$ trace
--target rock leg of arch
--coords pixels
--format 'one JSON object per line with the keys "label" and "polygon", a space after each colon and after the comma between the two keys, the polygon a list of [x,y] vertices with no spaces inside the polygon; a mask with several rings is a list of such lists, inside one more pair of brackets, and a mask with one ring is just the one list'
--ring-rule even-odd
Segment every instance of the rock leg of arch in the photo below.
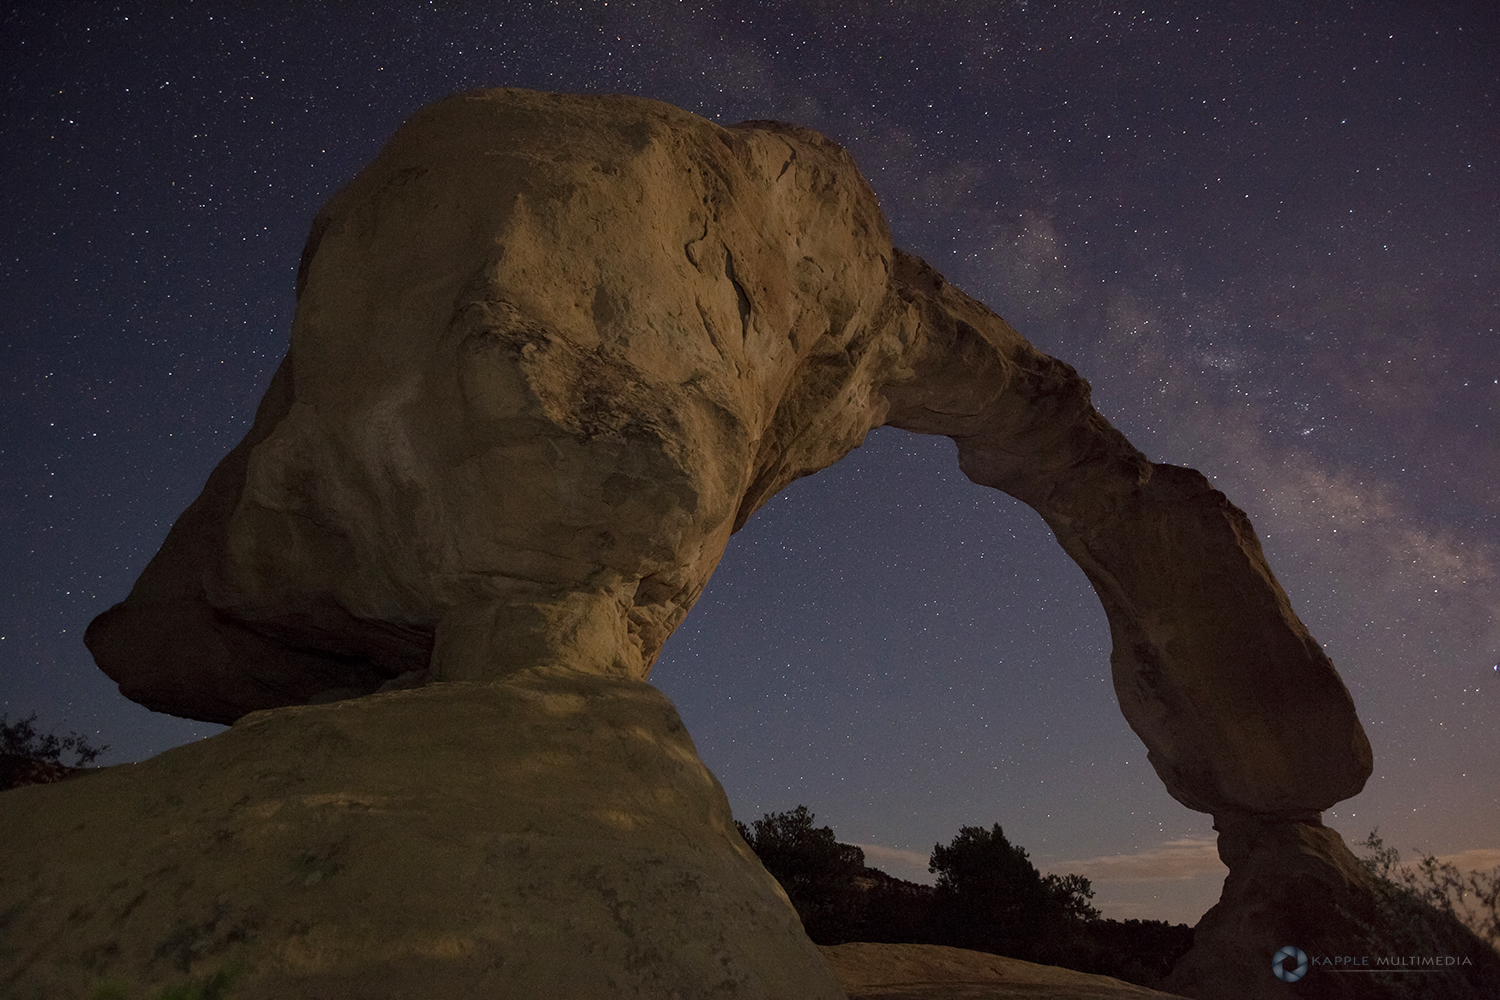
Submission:
{"label": "rock leg of arch", "polygon": [[[551,684],[560,706],[585,679],[641,686],[665,641],[701,593],[731,534],[786,483],[834,463],[881,423],[954,438],[965,473],[1032,505],[1091,579],[1112,624],[1114,680],[1122,708],[1166,786],[1185,806],[1213,813],[1226,838],[1272,847],[1225,851],[1232,879],[1270,855],[1269,872],[1304,862],[1338,874],[1348,855],[1332,832],[1317,833],[1318,852],[1292,850],[1326,807],[1358,791],[1371,770],[1370,750],[1343,684],[1278,587],[1245,516],[1194,471],[1149,462],[1091,408],[1087,383],[917,260],[894,249],[877,201],[845,150],[804,128],[756,121],[726,129],[655,101],[503,91],[470,92],[422,109],[316,218],[302,259],[291,345],[245,440],[222,462],[126,599],[89,626],[89,649],[126,695],[161,711],[227,723],[255,710],[312,705],[378,692],[399,701],[445,685]],[[1226,889],[1221,927],[1243,918],[1274,937],[1280,924]],[[1262,945],[1216,935],[1193,969]],[[553,962],[594,961],[559,941]],[[717,843],[714,865],[745,865]],[[802,970],[814,986],[827,980],[814,962]]]}
{"label": "rock leg of arch", "polygon": [[[1161,987],[1198,1000],[1277,1000],[1289,986],[1274,976],[1270,958],[1289,943],[1312,956],[1388,955],[1406,948],[1433,954],[1460,952],[1480,967],[1471,978],[1444,981],[1451,995],[1478,998],[1500,985],[1500,967],[1488,946],[1459,929],[1442,930],[1398,914],[1338,833],[1322,825],[1320,811],[1358,792],[1372,769],[1371,753],[1348,692],[1275,581],[1246,516],[1193,470],[1151,463],[1092,409],[1086,384],[1069,366],[1037,352],[997,316],[950,285],[924,263],[898,253],[893,285],[917,331],[906,380],[885,388],[890,425],[954,438],[962,468],[972,481],[1011,493],[1037,510],[1088,576],[1107,612],[1113,639],[1112,669],[1120,706],[1171,794],[1188,807],[1214,814],[1221,859],[1230,870],[1220,902],[1196,925],[1194,946]],[[1406,996],[1401,977],[1337,976],[1326,973],[1298,985],[1308,996],[1354,998]]]}

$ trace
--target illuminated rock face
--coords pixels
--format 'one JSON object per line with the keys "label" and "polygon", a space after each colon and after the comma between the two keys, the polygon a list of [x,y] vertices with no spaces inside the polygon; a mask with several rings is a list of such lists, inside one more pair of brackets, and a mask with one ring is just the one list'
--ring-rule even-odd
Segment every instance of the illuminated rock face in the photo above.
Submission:
{"label": "illuminated rock face", "polygon": [[225,460],[128,599],[94,623],[88,643],[126,694],[156,709],[222,722],[256,709],[369,692],[405,673],[446,680],[497,677],[540,661],[641,679],[704,586],[734,528],[789,480],[826,466],[858,444],[885,411],[877,390],[902,354],[887,302],[893,253],[880,209],[846,152],[811,132],[773,124],[725,129],[656,101],[495,91],[460,96],[420,111],[317,217],[303,260],[291,347],[243,444]]}
{"label": "illuminated rock face", "polygon": [[1031,504],[1092,581],[1112,624],[1114,681],[1122,709],[1172,795],[1195,810],[1300,823],[1359,791],[1371,770],[1371,752],[1344,685],[1275,582],[1247,518],[1193,470],[1151,463],[1090,406],[1088,383],[918,260],[894,248],[876,200],[846,152],[811,131],[769,122],[723,128],[655,101],[500,90],[464,94],[421,110],[317,217],[302,262],[291,345],[245,440],[223,461],[125,601],[95,619],[86,638],[99,664],[133,700],[179,715],[227,723],[253,710],[314,703],[443,681],[491,681],[542,668],[641,681],[705,585],[733,531],[786,483],[834,463],[881,423],[954,439],[965,474]]}
{"label": "illuminated rock face", "polygon": [[0,997],[55,1000],[188,995],[183,986],[238,967],[231,995],[239,1000],[477,1000],[495,998],[743,997],[758,1000],[839,1000],[843,994],[782,892],[737,834],[723,790],[701,762],[669,700],[645,682],[544,669],[520,671],[492,684],[457,683],[250,714],[224,733],[153,758],[0,794]]}

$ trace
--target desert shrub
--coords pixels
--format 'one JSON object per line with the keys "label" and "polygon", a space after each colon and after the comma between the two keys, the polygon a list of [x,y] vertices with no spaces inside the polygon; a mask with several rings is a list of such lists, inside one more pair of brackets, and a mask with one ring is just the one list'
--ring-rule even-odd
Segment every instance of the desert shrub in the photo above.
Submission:
{"label": "desert shrub", "polygon": [[1429,916],[1426,910],[1458,923],[1500,952],[1500,866],[1485,872],[1464,872],[1452,863],[1440,861],[1432,853],[1420,854],[1415,866],[1402,863],[1400,853],[1395,847],[1386,847],[1376,828],[1360,845],[1370,852],[1361,862],[1377,883],[1388,905],[1405,913],[1410,921]]}

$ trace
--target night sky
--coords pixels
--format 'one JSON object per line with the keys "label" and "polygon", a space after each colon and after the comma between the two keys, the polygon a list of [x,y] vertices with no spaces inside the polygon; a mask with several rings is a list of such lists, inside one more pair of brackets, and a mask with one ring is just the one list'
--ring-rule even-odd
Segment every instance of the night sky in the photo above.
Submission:
{"label": "night sky", "polygon": [[[657,97],[722,123],[773,117],[814,127],[849,148],[881,199],[896,239],[1091,381],[1097,407],[1154,460],[1197,467],[1249,513],[1294,607],[1332,657],[1354,697],[1377,759],[1367,790],[1324,816],[1352,843],[1378,826],[1386,841],[1487,867],[1500,862],[1500,25],[1491,3],[950,3],[279,4],[15,2],[0,4],[0,567],[0,711],[113,745],[100,764],[131,762],[220,729],[151,713],[121,698],[81,645],[88,620],[122,597],[220,458],[241,438],[288,342],[297,260],[313,214],[419,105],[464,89],[499,85]],[[880,429],[838,466],[792,485],[739,532],[701,602],[669,644],[651,679],[671,696],[742,821],[802,804],[894,875],[926,878],[926,855],[965,825],[1000,823],[1043,869],[1091,875],[1105,914],[1196,921],[1222,884],[1209,820],[1168,797],[1114,703],[1105,616],[1086,582],[1030,508],[963,479],[950,441]]]}

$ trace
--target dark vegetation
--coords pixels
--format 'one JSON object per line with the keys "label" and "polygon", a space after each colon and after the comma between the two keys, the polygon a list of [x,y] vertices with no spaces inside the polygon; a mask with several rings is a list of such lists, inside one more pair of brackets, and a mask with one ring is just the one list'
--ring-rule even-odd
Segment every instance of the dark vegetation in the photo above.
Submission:
{"label": "dark vegetation", "polygon": [[[1158,985],[1192,944],[1192,928],[1156,921],[1104,919],[1090,903],[1094,893],[1087,877],[1040,874],[1023,848],[1008,841],[1000,827],[963,827],[948,845],[935,844],[928,869],[938,877],[932,886],[903,881],[866,865],[860,848],[838,842],[831,828],[815,826],[813,814],[803,805],[789,812],[769,814],[749,826],[737,822],[740,833],[782,885],[815,943],[828,945],[854,941],[949,945],[1114,977],[1149,988]],[[1466,954],[1475,936],[1500,950],[1500,867],[1488,873],[1466,872],[1427,853],[1409,866],[1373,832],[1361,846],[1372,852],[1361,861],[1375,880],[1381,913],[1370,915],[1399,952],[1414,954]]]}
{"label": "dark vegetation", "polygon": [[950,945],[1110,976],[1145,986],[1156,986],[1192,944],[1192,928],[1156,921],[1104,919],[1089,903],[1094,894],[1088,879],[1078,875],[1042,875],[1030,861],[1025,849],[1008,841],[1000,827],[963,827],[948,845],[935,845],[928,869],[938,877],[934,887],[908,882],[866,866],[860,848],[837,842],[831,828],[814,826],[814,815],[803,805],[789,812],[769,814],[749,826],[737,824],[742,836],[785,889],[812,940],[822,945],[854,941]]}
{"label": "dark vegetation", "polygon": [[1471,934],[1500,952],[1500,866],[1485,872],[1464,872],[1451,862],[1442,862],[1430,853],[1420,855],[1416,865],[1403,864],[1398,849],[1385,846],[1376,829],[1359,845],[1371,853],[1360,861],[1375,879],[1387,917],[1396,916],[1394,923],[1409,951],[1463,953]]}
{"label": "dark vegetation", "polygon": [[[32,714],[11,724],[8,714],[0,715],[0,791],[24,785],[57,781],[90,764],[109,749],[108,745],[96,747],[74,731],[64,738],[51,733],[43,736],[36,728],[37,713]],[[62,763],[63,754],[73,755],[72,765]]]}

